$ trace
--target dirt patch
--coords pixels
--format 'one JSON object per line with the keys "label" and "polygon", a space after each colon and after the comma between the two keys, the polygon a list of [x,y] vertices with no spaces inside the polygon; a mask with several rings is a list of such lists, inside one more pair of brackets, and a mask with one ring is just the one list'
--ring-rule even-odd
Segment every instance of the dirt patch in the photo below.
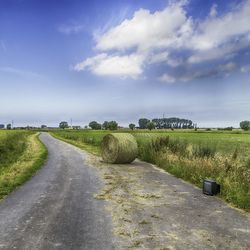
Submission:
{"label": "dirt patch", "polygon": [[112,214],[114,233],[120,240],[121,249],[219,249],[250,249],[250,220],[243,214],[236,210],[231,208],[217,198],[213,197],[204,196],[200,190],[166,173],[161,171],[149,164],[143,162],[137,161],[131,164],[117,165],[102,163],[99,157],[88,154],[86,163],[97,168],[101,177],[104,181],[105,185],[102,191],[95,195],[95,198],[107,201],[107,208]]}

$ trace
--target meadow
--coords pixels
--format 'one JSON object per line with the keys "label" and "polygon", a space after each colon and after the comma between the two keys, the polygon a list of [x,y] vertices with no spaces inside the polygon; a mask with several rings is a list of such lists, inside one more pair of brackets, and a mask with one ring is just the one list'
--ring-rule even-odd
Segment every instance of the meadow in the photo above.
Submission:
{"label": "meadow", "polygon": [[[210,178],[215,180],[221,184],[221,192],[220,197],[237,207],[250,211],[250,133],[239,131],[219,131],[215,130],[211,131],[200,130],[196,131],[192,130],[155,130],[151,131],[145,130],[120,130],[115,132],[119,132],[132,133],[138,142],[139,152],[138,158],[154,164],[179,178],[183,179],[200,187],[205,178]],[[55,130],[52,134],[56,137],[72,144],[95,154],[100,155],[100,146],[102,139],[109,131],[97,130],[99,131],[85,130],[76,131],[72,130]]]}
{"label": "meadow", "polygon": [[42,165],[47,155],[47,151],[43,144],[39,141],[38,137],[38,133],[30,131],[6,130],[0,130],[0,200],[31,177]]}

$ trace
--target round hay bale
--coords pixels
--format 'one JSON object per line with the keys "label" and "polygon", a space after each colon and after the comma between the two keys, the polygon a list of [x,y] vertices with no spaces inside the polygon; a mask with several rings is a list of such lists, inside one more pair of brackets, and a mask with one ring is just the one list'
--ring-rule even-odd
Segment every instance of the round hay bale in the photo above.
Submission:
{"label": "round hay bale", "polygon": [[132,134],[126,133],[113,133],[105,136],[104,137],[101,145],[102,157],[104,161],[104,162],[111,163],[130,163],[136,159],[138,152],[138,147],[137,143],[135,139]]}

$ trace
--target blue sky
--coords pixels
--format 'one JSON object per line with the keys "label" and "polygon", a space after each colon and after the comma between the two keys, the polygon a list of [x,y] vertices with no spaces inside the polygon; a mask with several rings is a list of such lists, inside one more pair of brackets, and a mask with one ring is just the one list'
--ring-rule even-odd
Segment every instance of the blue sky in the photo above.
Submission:
{"label": "blue sky", "polygon": [[84,1],[68,0],[1,0],[0,8],[0,123],[7,123],[14,119],[15,125],[37,125],[46,124],[54,127],[62,120],[68,121],[72,118],[75,125],[85,125],[92,121],[117,120],[122,126],[132,122],[136,123],[140,117],[154,118],[175,116],[190,119],[202,126],[237,126],[241,120],[250,119],[250,0],[237,1],[223,0],[193,0],[185,1],[149,0]]}

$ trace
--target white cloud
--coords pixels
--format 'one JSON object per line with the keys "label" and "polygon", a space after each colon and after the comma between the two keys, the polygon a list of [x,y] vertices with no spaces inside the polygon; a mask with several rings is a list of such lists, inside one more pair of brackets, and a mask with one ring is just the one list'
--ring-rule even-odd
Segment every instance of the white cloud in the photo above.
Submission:
{"label": "white cloud", "polygon": [[[143,73],[143,63],[150,63],[148,64],[164,62],[172,66],[175,66],[179,64],[179,60],[168,57],[168,51],[156,52],[155,50],[173,46],[179,42],[181,35],[186,36],[190,29],[191,22],[187,20],[185,12],[180,3],[178,4],[173,4],[161,11],[157,11],[153,13],[145,9],[141,9],[135,12],[133,18],[129,20],[127,19],[119,25],[108,30],[108,31],[96,38],[96,46],[97,50],[105,52],[91,58],[88,58],[81,63],[78,64],[73,68],[78,71],[88,69],[95,74],[102,75],[110,75],[138,77],[137,76]],[[125,50],[135,49],[135,52],[124,55]],[[116,55],[110,55],[106,54],[111,50],[115,50],[117,51]]]}
{"label": "white cloud", "polygon": [[149,61],[147,61],[151,64],[156,63],[167,62],[169,59],[169,53],[165,51],[164,52],[153,54],[149,57]]}
{"label": "white cloud", "polygon": [[228,63],[223,65],[218,66],[220,67],[219,68],[220,71],[224,71],[229,72],[237,68],[237,65],[235,63],[231,62]]}
{"label": "white cloud", "polygon": [[147,56],[147,63],[150,64],[161,63],[165,63],[169,65],[170,66],[175,67],[181,65],[183,62],[181,58],[176,58],[170,57],[168,52],[166,51],[162,51],[164,52],[156,53],[151,53],[151,55]]}
{"label": "white cloud", "polygon": [[246,65],[245,64],[242,68],[241,66],[241,71],[242,73],[246,73],[250,72],[250,64]]}
{"label": "white cloud", "polygon": [[169,83],[175,83],[177,79],[175,77],[165,73],[166,74],[164,74],[158,78],[159,81]]}
{"label": "white cloud", "polygon": [[[191,24],[187,20],[186,14],[184,10],[180,4],[173,4],[166,8],[162,11],[157,11],[151,14],[150,11],[145,9],[141,9],[135,12],[133,18],[129,20],[127,19],[117,26],[112,28],[97,39],[97,43],[96,46],[98,50],[105,51],[113,49],[122,50],[126,49],[135,48],[139,50],[144,50],[160,48],[165,48],[174,45],[178,40],[182,33],[187,32],[187,26]],[[181,30],[183,25],[186,27]]]}
{"label": "white cloud", "polygon": [[97,55],[98,56],[88,58],[82,62],[77,64],[77,65],[74,66],[74,70],[79,71],[85,70],[86,68],[93,67],[95,65],[99,64],[99,62],[100,62],[108,57],[109,56],[105,53],[104,53]]}
{"label": "white cloud", "polygon": [[[75,70],[89,70],[93,73],[99,75],[130,76],[134,78],[143,73],[145,67],[142,66],[149,64],[163,63],[173,67],[177,67],[182,64],[191,64],[200,63],[213,60],[222,60],[227,61],[233,59],[241,49],[250,46],[250,0],[246,0],[230,11],[222,15],[219,15],[216,4],[212,5],[207,17],[202,20],[197,20],[193,17],[186,14],[184,2],[171,4],[164,9],[153,13],[145,9],[141,9],[135,12],[131,19],[126,19],[116,26],[95,37],[95,48],[99,55],[88,58],[74,67]],[[159,79],[171,82],[175,82],[167,73]],[[188,50],[190,56],[187,58],[180,52]],[[182,79],[193,79],[193,76]],[[198,73],[196,77],[200,77]]]}
{"label": "white cloud", "polygon": [[212,5],[210,12],[209,17],[202,21],[194,22],[192,17],[188,17],[184,9],[184,6],[180,4],[174,4],[169,6],[162,11],[151,13],[147,10],[141,9],[135,12],[132,19],[123,21],[121,24],[111,29],[98,38],[97,39],[96,48],[102,51],[107,51],[112,49],[123,50],[134,48],[145,51],[143,50],[162,48],[187,48],[196,50],[206,50],[215,48],[229,41],[233,38],[239,39],[239,36],[249,34],[250,30],[250,0],[247,0],[235,10],[229,12],[222,16],[217,16],[217,5]]}
{"label": "white cloud", "polygon": [[104,53],[91,58],[88,58],[82,62],[76,65],[74,68],[76,71],[80,71],[86,69],[88,69],[93,73],[97,75],[106,75],[124,77],[130,77],[135,78],[139,76],[142,72],[143,71],[142,66],[143,66],[144,56],[142,55],[134,54],[122,56],[116,55],[112,55],[110,56]]}
{"label": "white cloud", "polygon": [[84,25],[76,24],[62,24],[64,25],[60,25],[58,28],[58,31],[62,33],[67,35],[74,34],[81,32],[84,28]]}
{"label": "white cloud", "polygon": [[210,10],[209,16],[213,18],[217,16],[217,4],[213,4]]}
{"label": "white cloud", "polygon": [[248,0],[241,5],[237,9],[227,13],[223,16],[213,17],[207,18],[206,20],[199,23],[197,28],[194,32],[194,34],[190,42],[190,47],[195,49],[202,50],[206,50],[216,48],[225,43],[233,40],[231,39],[240,39],[240,36],[247,34],[249,34],[250,30],[250,1]]}

